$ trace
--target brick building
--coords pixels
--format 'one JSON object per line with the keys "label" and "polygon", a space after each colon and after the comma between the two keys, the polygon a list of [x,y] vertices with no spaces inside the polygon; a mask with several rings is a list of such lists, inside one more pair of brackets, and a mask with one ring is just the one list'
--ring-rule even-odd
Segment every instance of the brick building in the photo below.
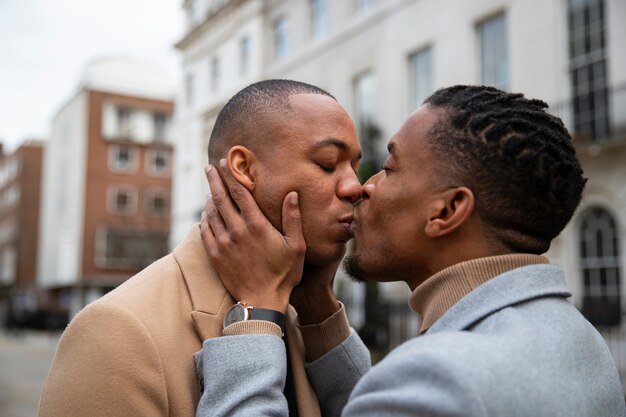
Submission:
{"label": "brick building", "polygon": [[173,85],[166,75],[147,64],[127,59],[107,59],[92,64],[87,70],[77,92],[53,119],[51,136],[45,151],[38,285],[52,294],[54,302],[72,315],[89,302],[99,297],[168,252],[172,163],[171,124],[173,109]]}
{"label": "brick building", "polygon": [[9,306],[12,312],[22,316],[36,307],[36,293],[35,289],[38,234],[40,199],[41,166],[43,147],[40,141],[30,140],[25,142],[10,155],[0,155],[0,295],[1,317],[8,318]]}

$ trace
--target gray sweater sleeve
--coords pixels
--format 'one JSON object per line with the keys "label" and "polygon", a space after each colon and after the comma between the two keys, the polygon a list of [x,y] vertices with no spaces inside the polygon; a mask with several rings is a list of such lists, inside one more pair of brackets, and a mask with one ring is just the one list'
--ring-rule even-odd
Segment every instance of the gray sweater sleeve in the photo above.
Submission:
{"label": "gray sweater sleeve", "polygon": [[288,416],[288,405],[283,393],[286,375],[286,348],[281,338],[271,335],[250,334],[237,336],[226,336],[204,340],[203,349],[194,356],[201,389],[201,398],[196,413],[196,417],[249,416]]}
{"label": "gray sweater sleeve", "polygon": [[[205,340],[202,350],[195,355],[196,366],[202,392],[196,415],[198,417],[245,416],[277,416],[288,417],[288,405],[283,393],[286,375],[286,353],[283,341],[274,335],[251,335],[227,336]],[[352,390],[360,378],[370,367],[369,353],[355,332],[341,344],[311,364],[307,364],[307,374],[317,394],[324,417],[339,416]]]}
{"label": "gray sweater sleeve", "polygon": [[371,368],[371,360],[369,352],[357,334],[352,330],[351,335],[338,346],[318,359],[306,365],[308,377],[317,394],[323,417],[333,417],[340,416],[354,387],[365,373]]}

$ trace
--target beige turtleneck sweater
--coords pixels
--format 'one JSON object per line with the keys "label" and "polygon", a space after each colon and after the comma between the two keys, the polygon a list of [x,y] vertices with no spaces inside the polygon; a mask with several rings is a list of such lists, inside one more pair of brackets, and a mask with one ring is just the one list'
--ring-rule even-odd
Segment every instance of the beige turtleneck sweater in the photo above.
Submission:
{"label": "beige turtleneck sweater", "polygon": [[421,316],[420,335],[425,332],[449,309],[466,295],[485,282],[505,272],[528,265],[549,263],[548,259],[542,256],[530,254],[509,254],[475,259],[459,263],[444,269],[430,277],[414,290],[409,299],[409,304],[413,310]]}

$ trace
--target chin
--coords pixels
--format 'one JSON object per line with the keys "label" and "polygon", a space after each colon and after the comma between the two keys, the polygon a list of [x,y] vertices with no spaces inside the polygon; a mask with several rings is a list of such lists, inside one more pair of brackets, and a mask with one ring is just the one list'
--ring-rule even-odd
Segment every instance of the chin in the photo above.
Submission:
{"label": "chin", "polygon": [[336,244],[331,247],[323,248],[308,248],[305,257],[304,263],[308,265],[319,266],[324,266],[340,262],[346,252],[347,247],[346,244]]}

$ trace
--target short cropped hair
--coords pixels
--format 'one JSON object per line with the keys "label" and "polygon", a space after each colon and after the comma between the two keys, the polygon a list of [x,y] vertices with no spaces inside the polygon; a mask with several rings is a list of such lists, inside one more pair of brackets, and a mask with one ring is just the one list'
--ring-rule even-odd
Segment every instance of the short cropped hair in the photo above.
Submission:
{"label": "short cropped hair", "polygon": [[580,202],[586,181],[569,134],[561,120],[547,112],[548,105],[540,100],[525,98],[523,94],[508,93],[492,87],[459,85],[438,90],[423,102],[432,108],[445,110],[428,135],[430,148],[454,180],[471,189],[475,196],[476,210],[487,229],[488,236],[513,251],[539,254],[548,250],[551,242],[566,226]]}
{"label": "short cropped hair", "polygon": [[214,164],[227,153],[230,148],[235,145],[254,146],[255,138],[259,138],[259,131],[263,136],[265,124],[268,118],[275,117],[278,113],[288,117],[289,109],[289,96],[297,94],[321,94],[336,100],[332,95],[320,88],[303,82],[280,79],[270,79],[251,84],[238,92],[229,100],[219,113],[210,137],[208,149],[209,163]]}

